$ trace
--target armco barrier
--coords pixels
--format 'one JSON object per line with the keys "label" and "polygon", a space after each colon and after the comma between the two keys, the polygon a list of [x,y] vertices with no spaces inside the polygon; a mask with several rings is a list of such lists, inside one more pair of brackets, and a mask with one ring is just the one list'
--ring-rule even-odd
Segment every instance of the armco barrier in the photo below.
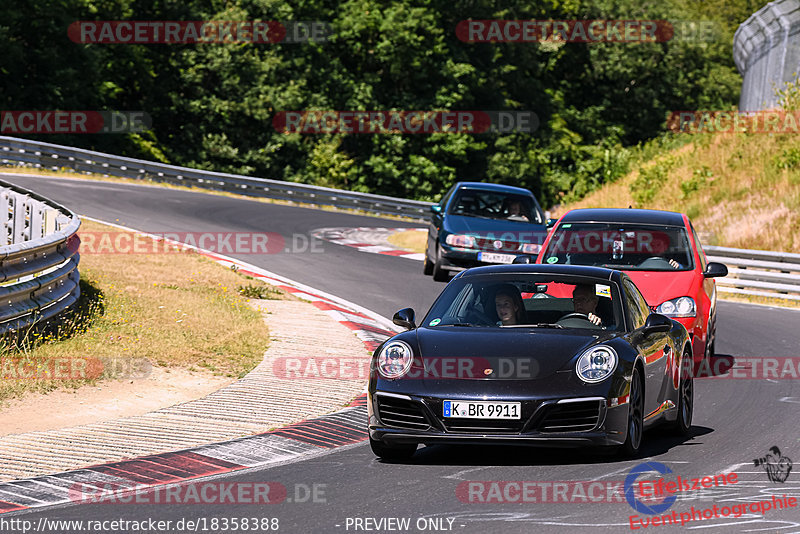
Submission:
{"label": "armco barrier", "polygon": [[80,296],[78,267],[79,259],[78,249],[80,242],[77,233],[81,220],[71,211],[31,191],[0,181],[0,262],[0,334],[23,329],[36,322],[52,318],[73,304]]}
{"label": "armco barrier", "polygon": [[397,198],[380,195],[354,192],[297,183],[200,170],[123,157],[70,147],[10,137],[0,136],[0,163],[23,165],[56,170],[67,168],[80,172],[138,179],[148,179],[160,182],[233,192],[238,194],[317,205],[326,205],[350,209],[422,219],[428,215],[431,203]]}
{"label": "armco barrier", "polygon": [[800,301],[800,254],[709,246],[704,247],[708,260],[727,264],[729,271],[729,276],[716,279],[719,291],[723,292],[780,298]]}
{"label": "armco barrier", "polygon": [[[55,170],[67,168],[80,172],[139,179],[148,178],[157,181],[234,192],[239,194],[300,202],[315,205],[328,205],[376,213],[398,215],[424,220],[428,218],[429,203],[372,194],[358,193],[297,183],[205,171],[122,157],[58,145],[10,137],[0,136],[0,164],[15,164]],[[729,266],[729,276],[718,279],[717,285],[721,292],[737,293],[800,300],[800,254],[796,254],[717,247],[705,247],[710,261],[718,261]]]}

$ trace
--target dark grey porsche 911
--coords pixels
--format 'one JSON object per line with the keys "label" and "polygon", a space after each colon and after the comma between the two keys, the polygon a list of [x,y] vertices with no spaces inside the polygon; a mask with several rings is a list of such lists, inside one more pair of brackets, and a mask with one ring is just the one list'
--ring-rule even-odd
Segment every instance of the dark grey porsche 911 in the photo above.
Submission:
{"label": "dark grey porsche 911", "polygon": [[497,443],[548,446],[577,446],[588,445],[612,447],[629,457],[638,453],[645,428],[664,421],[680,434],[688,433],[693,413],[692,350],[686,328],[678,322],[652,311],[630,278],[622,272],[593,267],[517,264],[469,269],[459,274],[445,288],[421,323],[416,326],[413,309],[400,310],[394,317],[394,323],[409,329],[384,342],[374,353],[368,391],[369,433],[373,453],[385,459],[410,458],[419,444],[456,443]]}

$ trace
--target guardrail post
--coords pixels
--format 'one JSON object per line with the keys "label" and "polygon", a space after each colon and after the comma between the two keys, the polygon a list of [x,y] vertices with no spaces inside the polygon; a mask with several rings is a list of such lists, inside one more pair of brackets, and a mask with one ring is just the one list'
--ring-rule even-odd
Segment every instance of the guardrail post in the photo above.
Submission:
{"label": "guardrail post", "polygon": [[25,200],[26,196],[18,193],[12,193],[13,209],[12,244],[20,243],[25,240],[24,234],[25,230]]}
{"label": "guardrail post", "polygon": [[53,233],[57,230],[56,219],[59,213],[57,210],[50,208],[45,207],[44,212],[44,216],[43,229],[44,235],[48,235]]}
{"label": "guardrail post", "polygon": [[11,237],[13,233],[11,222],[13,218],[13,207],[9,192],[4,190],[5,191],[0,192],[0,222],[0,247],[11,243],[12,241]]}

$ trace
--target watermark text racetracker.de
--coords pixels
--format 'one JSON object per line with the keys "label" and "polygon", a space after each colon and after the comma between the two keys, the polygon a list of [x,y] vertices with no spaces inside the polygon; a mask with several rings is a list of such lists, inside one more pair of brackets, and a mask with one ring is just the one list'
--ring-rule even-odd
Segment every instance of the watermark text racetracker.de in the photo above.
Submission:
{"label": "watermark text racetracker.de", "polygon": [[152,370],[152,364],[145,358],[97,357],[62,357],[46,358],[34,356],[0,356],[0,379],[5,380],[94,380],[102,377],[119,379],[126,378],[138,379],[148,377]]}
{"label": "watermark text racetracker.de", "polygon": [[327,503],[327,483],[296,483],[289,486],[276,481],[252,482],[203,481],[205,482],[175,483],[155,486],[105,482],[79,482],[70,486],[68,493],[71,502],[86,504],[100,504],[195,505],[257,505],[291,503]]}
{"label": "watermark text racetracker.de", "polygon": [[624,481],[551,481],[466,481],[459,483],[456,489],[456,495],[459,501],[472,504],[513,503],[623,503],[633,498],[642,503],[660,504],[678,492],[696,492],[737,483],[737,475],[733,472],[712,477],[684,478],[679,476],[676,480],[667,481],[662,478],[654,480],[641,480],[632,485],[626,485]]}
{"label": "watermark text racetracker.de", "polygon": [[104,134],[137,133],[150,130],[152,123],[151,117],[145,111],[116,111],[112,110],[96,111],[31,110],[26,111],[0,111],[0,134]]}
{"label": "watermark text racetracker.de", "polygon": [[666,125],[667,129],[674,133],[697,134],[719,134],[742,133],[777,134],[800,134],[800,111],[770,110],[748,112],[727,110],[698,110],[696,111],[673,111],[668,115]]}
{"label": "watermark text racetracker.de", "polygon": [[701,362],[693,370],[689,365],[681,372],[691,372],[695,378],[712,379],[729,379],[742,380],[746,379],[775,380],[795,380],[800,379],[800,357],[753,357],[741,356],[733,357],[717,356],[710,360],[706,359]]}
{"label": "watermark text racetracker.de", "polygon": [[319,43],[328,41],[334,33],[331,24],[323,21],[273,21],[251,20],[228,21],[212,20],[188,21],[146,21],[127,20],[105,21],[84,21],[73,22],[68,28],[68,37],[72,42],[84,44],[184,44],[237,43],[274,44]]}
{"label": "watermark text racetracker.de", "polygon": [[456,35],[459,40],[469,43],[540,43],[545,42],[568,43],[644,43],[665,42],[674,40],[708,42],[719,40],[722,36],[721,27],[717,22],[708,20],[618,20],[586,19],[584,20],[461,20],[456,27]]}
{"label": "watermark text racetracker.de", "polygon": [[180,253],[197,248],[220,254],[323,253],[323,242],[309,235],[296,233],[286,237],[275,232],[173,232],[155,233],[149,235],[123,231],[79,231],[81,241],[80,250],[81,254],[159,254]]}
{"label": "watermark text racetracker.de", "polygon": [[304,111],[279,111],[273,119],[273,126],[278,133],[323,134],[430,134],[451,133],[474,134],[523,132],[528,133],[535,131],[539,125],[539,118],[533,111],[523,110],[505,111],[399,110],[365,111],[306,110]]}
{"label": "watermark text racetracker.de", "polygon": [[[507,379],[532,379],[538,376],[540,371],[538,360],[531,358],[501,358],[461,357],[427,357],[416,360],[406,374],[395,380],[411,380],[415,379],[430,380],[499,378]],[[275,377],[286,379],[319,379],[364,380],[369,379],[370,373],[378,371],[374,359],[357,357],[350,358],[319,356],[288,356],[275,358],[272,368]]]}
{"label": "watermark text racetracker.de", "polygon": [[150,517],[140,517],[136,519],[117,518],[111,519],[88,519],[72,520],[52,519],[42,516],[37,521],[21,518],[0,518],[0,532],[7,534],[17,533],[26,534],[34,532],[41,533],[66,533],[85,532],[93,534],[109,533],[114,534],[133,532],[167,533],[176,534],[187,532],[266,532],[279,531],[281,526],[280,518],[260,515],[255,516],[204,516],[182,517],[178,519],[162,520]]}

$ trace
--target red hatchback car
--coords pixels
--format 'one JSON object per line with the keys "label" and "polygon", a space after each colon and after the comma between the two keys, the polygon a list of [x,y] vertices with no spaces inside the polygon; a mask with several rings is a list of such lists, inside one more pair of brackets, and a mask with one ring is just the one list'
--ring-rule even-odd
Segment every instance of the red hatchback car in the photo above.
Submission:
{"label": "red hatchback car", "polygon": [[716,310],[716,286],[713,278],[727,275],[727,267],[721,263],[708,262],[696,232],[685,214],[663,211],[635,209],[579,209],[569,211],[558,220],[548,235],[536,263],[595,266],[617,269],[625,272],[631,277],[652,310],[675,319],[682,323],[689,332],[696,364],[714,354]]}

